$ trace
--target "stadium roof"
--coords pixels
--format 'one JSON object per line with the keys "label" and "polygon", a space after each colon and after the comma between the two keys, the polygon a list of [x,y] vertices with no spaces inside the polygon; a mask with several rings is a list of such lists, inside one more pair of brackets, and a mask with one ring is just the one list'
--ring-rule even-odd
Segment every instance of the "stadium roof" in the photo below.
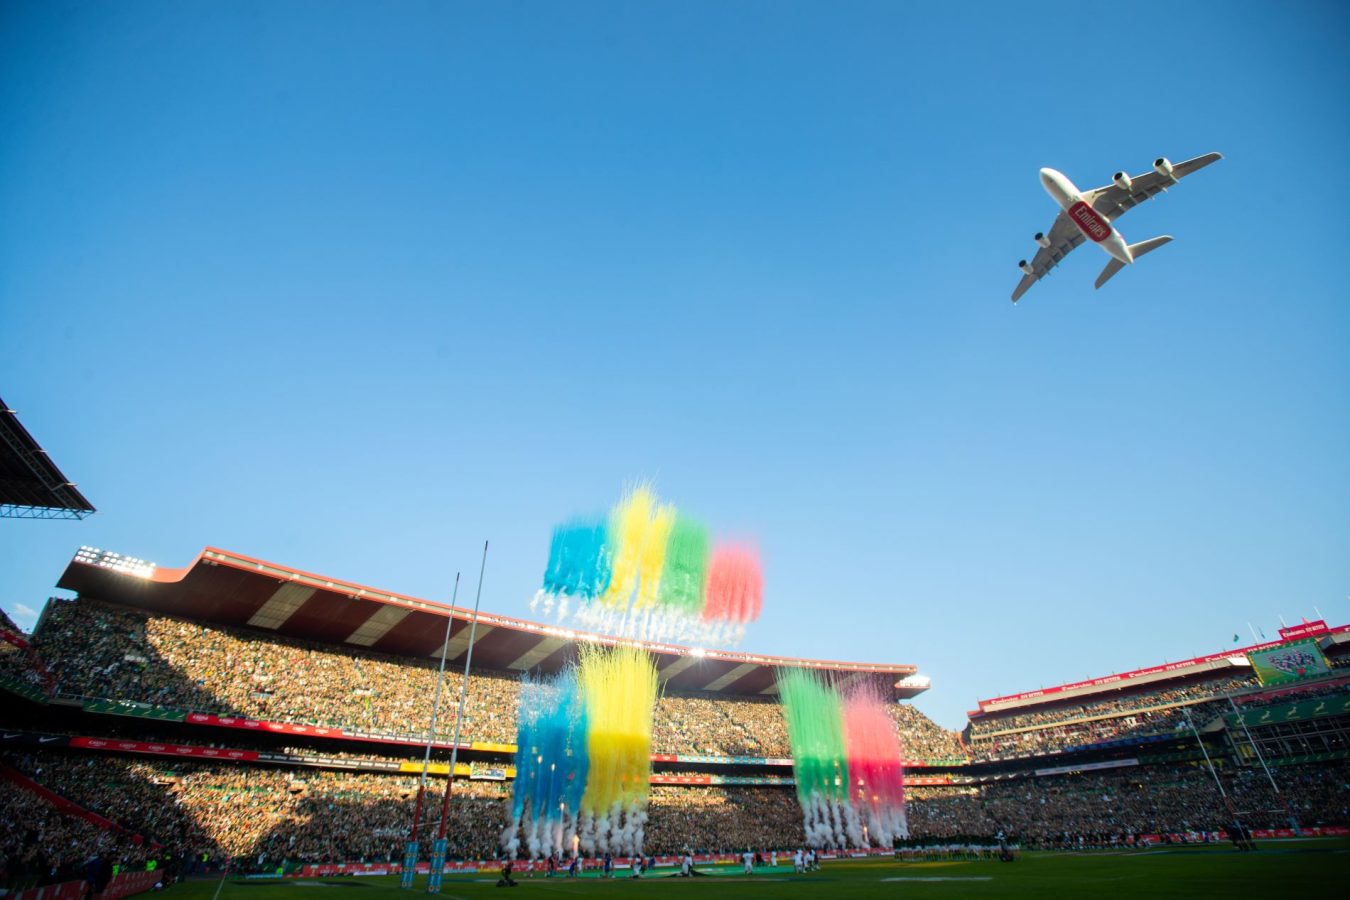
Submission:
{"label": "stadium roof", "polygon": [[[229,626],[258,628],[291,638],[358,647],[404,657],[439,657],[445,643],[449,662],[462,661],[468,649],[471,611],[329,578],[209,547],[186,569],[161,568],[141,560],[83,547],[64,571],[57,585],[89,598],[141,608],[152,612]],[[845,681],[873,677],[892,681],[897,698],[913,697],[929,686],[913,665],[852,663],[723,651],[647,641],[631,641],[480,612],[473,652],[474,666],[501,671],[556,670],[575,657],[578,642],[638,643],[654,655],[662,681],[668,689],[748,695],[774,693],[777,669],[806,668],[827,672]],[[449,641],[445,641],[447,613],[452,617]]]}
{"label": "stadium roof", "polygon": [[64,519],[80,519],[94,512],[94,508],[52,461],[18,419],[14,411],[0,399],[0,517]]}

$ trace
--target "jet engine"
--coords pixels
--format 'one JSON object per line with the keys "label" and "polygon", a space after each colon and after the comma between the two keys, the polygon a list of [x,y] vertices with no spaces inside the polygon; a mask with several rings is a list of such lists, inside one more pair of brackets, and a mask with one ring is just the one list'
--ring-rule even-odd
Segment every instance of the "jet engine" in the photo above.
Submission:
{"label": "jet engine", "polygon": [[1051,243],[1050,239],[1043,233],[1037,233],[1034,237],[1035,242],[1042,248],[1048,248]]}
{"label": "jet engine", "polygon": [[1173,178],[1173,167],[1169,160],[1165,158],[1159,158],[1154,161],[1153,167],[1158,174],[1168,178]]}
{"label": "jet engine", "polygon": [[1132,190],[1132,179],[1123,171],[1114,174],[1112,180],[1116,186],[1126,191]]}
{"label": "jet engine", "polygon": [[1018,266],[1026,275],[1034,275],[1034,268],[1025,260],[1020,260]]}

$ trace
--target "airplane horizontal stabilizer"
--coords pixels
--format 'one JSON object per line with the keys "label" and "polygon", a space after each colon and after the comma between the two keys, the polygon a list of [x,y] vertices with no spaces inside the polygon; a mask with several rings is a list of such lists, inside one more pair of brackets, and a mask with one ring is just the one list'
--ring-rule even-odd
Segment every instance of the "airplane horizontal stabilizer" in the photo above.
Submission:
{"label": "airplane horizontal stabilizer", "polygon": [[[1129,246],[1131,256],[1134,260],[1173,240],[1172,236],[1164,235],[1140,242]],[[1107,264],[1095,282],[1094,287],[1098,289],[1102,286],[1123,268],[1124,264],[1118,260],[1113,258]]]}

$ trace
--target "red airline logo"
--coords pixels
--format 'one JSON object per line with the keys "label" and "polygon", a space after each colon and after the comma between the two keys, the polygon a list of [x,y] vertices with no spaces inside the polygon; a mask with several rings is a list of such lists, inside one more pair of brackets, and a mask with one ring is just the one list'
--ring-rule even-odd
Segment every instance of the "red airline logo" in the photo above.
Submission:
{"label": "red airline logo", "polygon": [[1093,241],[1099,243],[1107,239],[1112,233],[1109,223],[1084,201],[1080,201],[1069,208],[1068,213],[1070,217],[1084,234]]}

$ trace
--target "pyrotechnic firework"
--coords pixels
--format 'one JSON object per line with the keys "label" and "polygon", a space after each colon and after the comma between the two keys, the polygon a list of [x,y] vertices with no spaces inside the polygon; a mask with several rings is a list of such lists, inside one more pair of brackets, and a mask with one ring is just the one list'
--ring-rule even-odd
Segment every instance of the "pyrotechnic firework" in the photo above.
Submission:
{"label": "pyrotechnic firework", "polygon": [[502,847],[514,857],[523,845],[529,857],[540,858],[555,852],[567,854],[577,851],[635,854],[642,851],[649,786],[652,720],[657,691],[657,673],[645,651],[632,647],[602,648],[583,644],[577,665],[549,678],[523,677],[520,695],[515,782],[511,818],[502,835]]}
{"label": "pyrotechnic firework", "polygon": [[849,771],[849,800],[867,827],[866,838],[882,847],[892,846],[894,839],[908,836],[903,781],[902,749],[895,723],[887,712],[888,702],[874,683],[863,682],[845,691],[842,707],[846,753]]}
{"label": "pyrotechnic firework", "polygon": [[551,678],[535,678],[527,675],[522,678],[519,701],[515,779],[511,821],[503,835],[503,847],[514,856],[518,852],[523,836],[531,858],[570,851],[576,837],[581,795],[586,782],[589,758],[587,748],[587,708],[574,670],[568,669]]}
{"label": "pyrotechnic firework", "polygon": [[555,528],[542,587],[531,604],[531,609],[604,632],[649,640],[676,640],[713,645],[738,642],[746,624],[757,619],[762,606],[763,582],[758,555],[746,545],[712,544],[706,527],[660,502],[648,487],[638,487],[625,495],[606,518],[574,519]]}
{"label": "pyrotechnic firework", "polygon": [[843,701],[835,687],[814,672],[788,669],[779,676],[778,686],[792,751],[797,795],[802,808],[807,844],[821,848],[861,847],[871,843],[889,847],[894,838],[907,836],[903,803],[902,756],[898,736],[879,693],[868,687],[857,688]]}
{"label": "pyrotechnic firework", "polygon": [[582,815],[581,848],[594,851],[610,850],[631,855],[642,851],[651,768],[652,721],[657,691],[657,674],[649,656],[638,648],[622,646],[607,650],[583,644],[579,661],[580,681],[585,695],[589,724],[587,740],[590,768],[581,804]]}

